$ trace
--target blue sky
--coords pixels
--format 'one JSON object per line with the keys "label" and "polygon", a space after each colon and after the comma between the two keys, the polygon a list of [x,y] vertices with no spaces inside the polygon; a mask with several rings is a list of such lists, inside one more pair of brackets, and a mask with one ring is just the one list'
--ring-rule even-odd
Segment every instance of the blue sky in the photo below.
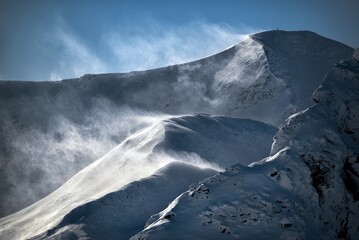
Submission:
{"label": "blue sky", "polygon": [[204,1],[184,0],[180,1],[140,0],[136,1],[46,0],[1,0],[0,5],[0,80],[55,80],[80,76],[86,73],[122,72],[152,68],[193,60],[215,53],[241,41],[244,36],[251,33],[278,28],[285,30],[309,30],[341,42],[353,47],[359,47],[359,1],[355,0],[274,0],[242,1],[238,0]]}

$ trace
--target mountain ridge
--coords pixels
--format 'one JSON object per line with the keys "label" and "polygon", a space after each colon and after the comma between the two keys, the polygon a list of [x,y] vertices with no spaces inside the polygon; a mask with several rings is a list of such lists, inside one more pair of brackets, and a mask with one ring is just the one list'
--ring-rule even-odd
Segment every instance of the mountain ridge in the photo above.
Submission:
{"label": "mountain ridge", "polygon": [[167,208],[150,218],[143,230],[130,239],[165,239],[170,236],[179,236],[175,239],[184,239],[191,237],[198,239],[266,239],[270,238],[281,239],[357,239],[359,224],[358,218],[359,154],[359,127],[357,119],[359,115],[359,59],[353,57],[339,63],[327,74],[323,84],[313,93],[313,101],[317,103],[309,108],[291,116],[276,134],[270,156],[247,166],[235,165],[220,173],[193,186],[170,203]]}
{"label": "mountain ridge", "polygon": [[[4,216],[22,208],[45,196],[60,186],[78,171],[100,157],[138,129],[126,130],[121,125],[128,127],[137,119],[135,112],[131,118],[122,117],[122,108],[126,107],[133,108],[137,111],[177,115],[204,112],[209,114],[248,118],[268,123],[277,127],[290,115],[311,105],[310,95],[321,82],[323,77],[331,65],[352,55],[353,49],[323,37],[310,35],[307,41],[299,41],[295,39],[307,38],[308,33],[298,32],[271,31],[257,34],[256,38],[263,38],[265,42],[273,34],[279,38],[288,39],[288,44],[285,51],[266,43],[263,45],[249,37],[233,47],[207,58],[188,63],[146,71],[115,74],[85,75],[79,78],[55,82],[20,82],[0,81],[0,144],[0,181],[4,184],[0,185],[0,216]],[[311,51],[307,50],[298,55],[291,54],[292,45],[302,48],[310,47]],[[275,65],[279,69],[289,69],[283,76],[272,70]],[[296,62],[300,56],[301,61],[308,62],[301,69]],[[83,144],[76,149],[72,147],[81,142],[91,142],[87,145]],[[297,66],[301,70],[299,75],[304,78],[294,78],[297,74]],[[321,77],[307,77],[306,72],[312,73]],[[305,88],[307,81],[312,89]],[[23,198],[14,200],[21,193]],[[317,48],[319,43],[323,43],[322,48]],[[277,41],[280,46],[284,41]],[[314,56],[316,61],[309,60]],[[293,34],[298,37],[292,39]],[[50,166],[45,169],[41,166]],[[51,178],[52,174],[58,177]]]}

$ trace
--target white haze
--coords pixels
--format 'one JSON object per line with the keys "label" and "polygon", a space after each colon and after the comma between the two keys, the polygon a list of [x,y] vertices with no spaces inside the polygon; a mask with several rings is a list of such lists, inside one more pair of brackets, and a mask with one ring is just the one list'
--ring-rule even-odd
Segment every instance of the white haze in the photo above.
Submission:
{"label": "white haze", "polygon": [[61,80],[59,79],[78,77],[87,73],[126,72],[137,70],[143,70],[192,61],[201,58],[214,54],[239,42],[244,39],[247,35],[261,30],[242,25],[241,29],[236,29],[226,24],[215,24],[204,21],[193,22],[186,25],[167,27],[151,19],[145,29],[137,29],[133,34],[127,34],[116,28],[102,33],[101,41],[97,44],[103,47],[100,52],[87,44],[67,26],[65,21],[60,18],[52,38],[55,44],[62,50],[58,56],[58,61],[49,74],[50,80]]}
{"label": "white haze", "polygon": [[[45,132],[38,129],[31,129],[27,130],[13,129],[13,137],[11,144],[15,150],[12,157],[18,161],[10,161],[2,177],[4,181],[3,188],[8,189],[8,194],[1,197],[1,203],[8,205],[12,212],[16,209],[23,208],[47,195],[59,187],[79,171],[103,156],[130,136],[135,137],[138,132],[173,116],[155,112],[151,112],[128,107],[117,107],[106,100],[98,100],[92,111],[86,113],[84,121],[79,124],[73,122],[59,115],[50,120],[50,128]],[[201,168],[211,168],[217,171],[224,170],[217,165],[208,163],[195,153],[158,152],[150,157],[154,163],[159,163],[159,165],[154,164],[150,166],[150,174],[168,162],[181,160],[195,165]],[[132,165],[128,165],[121,172],[128,172],[130,179],[123,173],[120,182],[126,184],[132,181],[134,176],[141,178],[146,176],[147,163],[140,164],[136,161],[134,167],[142,169],[141,173],[133,174]],[[131,159],[141,159],[139,153],[135,149],[131,154]],[[21,198],[15,197],[21,195]]]}
{"label": "white haze", "polygon": [[[21,130],[15,130],[13,134],[12,147],[18,151],[13,152],[15,158],[20,161],[10,161],[7,166],[7,171],[3,172],[3,177],[6,183],[3,187],[11,185],[11,191],[1,199],[2,203],[16,208],[35,201],[46,195],[57,188],[80,170],[102,156],[125,139],[137,131],[162,120],[169,117],[167,115],[125,107],[121,108],[116,107],[106,101],[98,101],[97,106],[89,113],[85,115],[85,119],[83,124],[77,124],[61,116],[54,118],[51,122],[49,131],[45,132],[35,129],[25,131]],[[15,197],[21,195],[21,198]]]}

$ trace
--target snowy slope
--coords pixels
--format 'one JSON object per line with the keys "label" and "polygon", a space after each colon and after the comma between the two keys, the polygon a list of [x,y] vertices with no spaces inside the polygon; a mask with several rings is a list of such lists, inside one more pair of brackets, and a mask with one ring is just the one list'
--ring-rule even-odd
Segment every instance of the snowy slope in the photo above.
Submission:
{"label": "snowy slope", "polygon": [[359,183],[359,106],[359,59],[351,58],[337,64],[335,68],[328,73],[323,83],[313,94],[313,99],[317,104],[306,110],[291,116],[276,135],[270,156],[249,166],[235,165],[224,172],[205,180],[179,196],[162,211],[149,219],[143,231],[130,239],[296,239],[358,239],[359,219],[358,191]]}
{"label": "snowy slope", "polygon": [[71,236],[82,237],[88,237],[91,239],[128,239],[142,229],[145,224],[147,219],[155,212],[157,212],[166,207],[167,203],[179,194],[187,189],[189,185],[200,180],[209,177],[217,172],[212,169],[199,168],[194,165],[181,162],[172,162],[157,171],[149,177],[131,183],[119,191],[108,194],[103,197],[76,208],[66,215],[59,225],[48,231],[42,236],[37,237],[41,239],[67,239]]}
{"label": "snowy slope", "polygon": [[[270,150],[270,143],[276,131],[275,127],[257,121],[225,117],[214,117],[203,115],[185,116],[159,120],[158,122],[135,133],[104,156],[79,172],[56,191],[27,208],[0,220],[0,239],[20,239],[32,237],[43,233],[59,224],[65,215],[74,209],[82,205],[100,198],[105,201],[107,194],[119,190],[127,184],[133,183],[117,194],[122,198],[132,191],[137,191],[138,199],[132,204],[141,204],[145,193],[136,188],[133,182],[150,176],[159,169],[173,162],[181,161],[193,165],[193,167],[186,165],[174,165],[157,174],[163,174],[163,177],[149,178],[149,184],[154,184],[158,181],[165,185],[171,183],[176,185],[171,193],[165,186],[162,190],[146,189],[150,192],[168,194],[173,197],[185,190],[192,181],[198,181],[201,177],[208,176],[214,169],[218,171],[229,165],[240,162],[245,165],[252,159],[250,155],[256,155],[262,157],[266,156]],[[148,211],[162,209],[165,200],[169,201],[171,198],[165,198],[152,206]],[[90,220],[87,225],[91,228],[103,222],[101,217]],[[205,148],[214,136],[219,143],[211,146],[212,152]],[[147,214],[132,220],[139,224],[151,215]],[[120,210],[127,206],[121,204],[115,207]],[[219,159],[218,155],[228,156],[229,158]],[[108,207],[118,204],[108,201]],[[122,216],[129,219],[134,213],[128,212],[130,216]],[[134,233],[141,229],[134,228]],[[66,221],[62,224],[73,224]],[[172,174],[178,170],[178,175]],[[151,198],[156,198],[156,194]]]}
{"label": "snowy slope", "polygon": [[[116,74],[88,74],[79,78],[55,82],[38,82],[0,81],[0,178],[0,216],[4,216],[40,199],[61,185],[78,171],[103,155],[143,125],[149,126],[149,122],[136,122],[136,114],[142,117],[149,112],[156,115],[171,114],[190,114],[200,112],[212,114],[254,119],[278,126],[292,113],[310,106],[310,95],[320,83],[320,80],[333,64],[352,55],[353,49],[342,44],[310,32],[267,31],[250,36],[242,42],[222,52],[201,60],[179,65],[145,71]],[[126,117],[128,111],[122,112],[122,108],[136,109],[130,120]],[[22,199],[16,198],[21,193]]]}

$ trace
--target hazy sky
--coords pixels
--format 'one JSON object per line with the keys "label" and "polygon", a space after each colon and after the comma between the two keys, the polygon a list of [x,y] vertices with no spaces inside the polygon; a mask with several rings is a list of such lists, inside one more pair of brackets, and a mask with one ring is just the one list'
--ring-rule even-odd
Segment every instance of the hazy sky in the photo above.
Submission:
{"label": "hazy sky", "polygon": [[97,1],[85,0],[0,0],[0,80],[52,80],[82,76],[85,73],[122,72],[152,68],[193,60],[215,53],[237,43],[248,33],[279,28],[285,30],[310,30],[353,47],[359,47],[359,0],[266,0],[258,1],[254,0],[244,1],[237,0],[205,1],[184,0],[178,1],[162,0]]}

